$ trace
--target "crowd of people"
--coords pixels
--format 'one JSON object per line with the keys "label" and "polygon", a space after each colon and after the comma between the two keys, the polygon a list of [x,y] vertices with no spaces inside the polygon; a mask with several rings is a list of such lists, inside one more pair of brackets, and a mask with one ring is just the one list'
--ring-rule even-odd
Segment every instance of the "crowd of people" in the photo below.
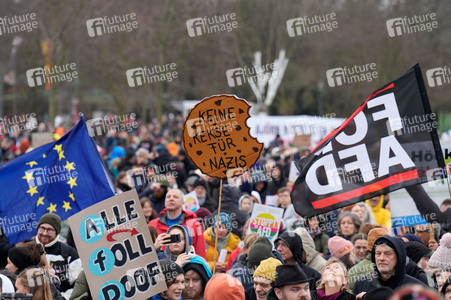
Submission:
{"label": "crowd of people", "polygon": [[[414,295],[428,299],[451,298],[451,233],[447,233],[451,214],[451,200],[445,200],[439,208],[419,186],[407,189],[425,219],[430,223],[403,229],[401,235],[392,234],[389,195],[378,196],[344,208],[308,218],[303,218],[295,212],[290,193],[293,183],[289,179],[290,163],[308,154],[308,150],[291,148],[277,136],[265,150],[256,166],[240,176],[224,181],[202,174],[191,161],[182,146],[183,119],[179,116],[165,117],[162,124],[155,122],[137,127],[135,132],[109,132],[97,145],[119,193],[133,189],[137,190],[167,287],[166,291],[151,297],[151,299],[212,299],[276,299],[283,300],[300,299],[309,300],[386,299],[397,296]],[[90,290],[72,233],[58,215],[49,213],[42,216],[37,225],[35,238],[10,246],[4,234],[0,238],[0,283],[1,293],[19,293],[32,294],[34,299],[91,299],[94,292]],[[258,205],[269,205],[267,196],[275,196],[283,214],[277,238],[271,239],[248,231],[252,211]],[[1,143],[1,155],[3,163],[28,151],[31,141],[25,136],[12,137],[4,136]],[[194,210],[186,208],[184,196],[188,193],[195,193],[199,206]],[[220,193],[222,201],[218,215]]]}

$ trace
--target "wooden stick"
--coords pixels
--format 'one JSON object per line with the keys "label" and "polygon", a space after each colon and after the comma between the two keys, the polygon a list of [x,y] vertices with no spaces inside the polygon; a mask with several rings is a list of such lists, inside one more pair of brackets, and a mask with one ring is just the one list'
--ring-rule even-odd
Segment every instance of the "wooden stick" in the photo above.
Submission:
{"label": "wooden stick", "polygon": [[[223,179],[221,179],[220,182],[219,203],[218,206],[218,208],[217,223],[215,227],[217,227],[220,220],[221,201],[222,195],[222,187]],[[213,269],[213,276],[215,273],[216,255],[217,249],[218,238],[218,234],[215,234],[215,247],[214,252]]]}

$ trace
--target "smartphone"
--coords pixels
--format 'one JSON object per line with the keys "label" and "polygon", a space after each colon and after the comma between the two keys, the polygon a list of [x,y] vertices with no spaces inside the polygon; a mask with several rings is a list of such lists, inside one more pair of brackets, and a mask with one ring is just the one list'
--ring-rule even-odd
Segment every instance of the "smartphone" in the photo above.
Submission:
{"label": "smartphone", "polygon": [[165,244],[169,244],[182,242],[181,241],[181,235],[179,234],[172,234],[171,233],[170,238],[165,239]]}

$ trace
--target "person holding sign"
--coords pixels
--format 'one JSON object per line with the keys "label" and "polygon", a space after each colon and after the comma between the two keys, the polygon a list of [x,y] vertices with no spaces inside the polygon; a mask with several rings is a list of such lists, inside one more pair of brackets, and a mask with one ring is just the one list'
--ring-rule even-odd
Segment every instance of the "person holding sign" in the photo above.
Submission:
{"label": "person holding sign", "polygon": [[202,225],[197,220],[196,214],[190,211],[183,210],[184,199],[184,195],[182,191],[178,189],[172,189],[167,192],[165,200],[165,209],[160,212],[159,218],[150,221],[148,225],[154,226],[157,230],[158,234],[166,233],[169,227],[176,224],[181,225],[185,225],[190,231],[193,238],[193,244],[196,253],[200,256],[205,258],[205,244]]}
{"label": "person holding sign", "polygon": [[[238,236],[231,232],[232,228],[232,222],[230,217],[227,213],[221,212],[219,222],[217,216],[215,217],[214,221],[213,226],[209,228],[205,231],[204,236],[207,245],[206,260],[210,265],[212,269],[215,264],[216,272],[224,273],[226,269],[226,263],[228,260],[230,255],[235,249],[239,245],[240,239]],[[214,261],[215,241],[217,235],[218,241],[216,257],[216,261]],[[225,250],[227,254],[224,260],[220,261],[220,254],[222,250]]]}

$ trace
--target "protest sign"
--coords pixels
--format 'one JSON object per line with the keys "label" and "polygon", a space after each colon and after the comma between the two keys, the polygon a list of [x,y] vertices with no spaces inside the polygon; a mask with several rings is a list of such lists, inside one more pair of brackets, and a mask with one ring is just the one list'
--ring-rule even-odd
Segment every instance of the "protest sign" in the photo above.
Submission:
{"label": "protest sign", "polygon": [[283,208],[274,207],[258,204],[254,204],[253,212],[251,216],[249,226],[246,233],[256,233],[260,236],[264,236],[268,238],[272,243],[277,238],[283,214]]}
{"label": "protest sign", "polygon": [[189,210],[193,212],[195,212],[200,207],[199,204],[195,191],[192,191],[184,196],[184,200],[183,209],[185,210]]}
{"label": "protest sign", "polygon": [[186,119],[183,134],[183,143],[187,153],[196,166],[200,168],[203,173],[213,177],[223,179],[240,175],[253,166],[259,158],[263,145],[250,135],[250,129],[246,123],[246,121],[250,116],[249,112],[250,106],[244,99],[240,99],[235,96],[225,95],[207,97],[197,104],[190,112]]}
{"label": "protest sign", "polygon": [[78,252],[83,264],[85,273],[93,298],[101,300],[132,299],[147,299],[151,296],[166,290],[166,285],[145,219],[136,190],[132,190],[115,196],[89,207],[69,218],[69,222]]}
{"label": "protest sign", "polygon": [[[431,110],[420,68],[416,65],[402,76],[396,80],[375,91],[342,125],[330,134],[306,157],[296,164],[301,173],[294,185],[291,195],[294,207],[297,213],[304,217],[308,217],[342,207],[405,187],[428,181],[426,170],[444,167],[443,159],[436,129],[437,125],[436,116]],[[427,155],[429,159],[414,159],[421,153]]]}

